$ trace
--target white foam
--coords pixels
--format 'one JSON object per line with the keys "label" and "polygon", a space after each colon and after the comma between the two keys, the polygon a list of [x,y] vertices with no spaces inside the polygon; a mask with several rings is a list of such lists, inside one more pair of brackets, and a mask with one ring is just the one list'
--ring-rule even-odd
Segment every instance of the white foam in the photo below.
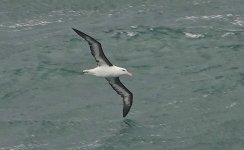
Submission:
{"label": "white foam", "polygon": [[238,17],[232,22],[231,23],[235,25],[242,26],[244,25],[244,20]]}
{"label": "white foam", "polygon": [[101,146],[100,141],[98,140],[94,140],[96,141],[87,144],[83,143],[82,144],[81,146],[77,146],[68,148],[66,149],[71,150],[86,149],[93,149],[98,147]]}
{"label": "white foam", "polygon": [[36,26],[42,26],[53,23],[59,23],[64,22],[60,19],[59,19],[56,21],[51,22],[49,21],[34,20],[30,20],[24,23],[25,22],[19,23],[18,23],[11,25],[5,25],[1,24],[0,27],[10,28],[13,29],[25,27],[30,27],[28,28]]}
{"label": "white foam", "polygon": [[207,94],[204,94],[203,97],[206,98],[210,95]]}
{"label": "white foam", "polygon": [[18,150],[27,149],[31,149],[41,147],[45,147],[49,144],[25,144],[27,145],[23,144],[18,144],[20,145],[16,145],[7,147],[0,147],[0,150]]}
{"label": "white foam", "polygon": [[234,14],[228,14],[225,16],[230,17],[234,16],[232,15]]}
{"label": "white foam", "polygon": [[189,38],[201,38],[205,36],[202,34],[196,34],[184,32],[185,36]]}
{"label": "white foam", "polygon": [[129,26],[133,29],[135,29],[139,26]]}
{"label": "white foam", "polygon": [[27,27],[30,27],[40,25],[44,25],[52,23],[53,22],[43,21],[37,21],[31,20],[26,23],[16,23],[18,24],[7,26],[10,28]]}
{"label": "white foam", "polygon": [[231,32],[227,32],[220,37],[226,37],[231,35],[235,35],[235,33]]}
{"label": "white foam", "polygon": [[182,19],[190,20],[197,19],[200,17],[192,16],[188,16]]}
{"label": "white foam", "polygon": [[236,106],[237,104],[237,102],[234,102],[232,103],[228,106],[226,106],[226,109],[228,109]]}
{"label": "white foam", "polygon": [[178,20],[192,20],[201,19],[205,20],[216,19],[222,19],[225,17],[222,15],[211,15],[207,16],[187,16],[183,18],[177,19]]}
{"label": "white foam", "polygon": [[133,37],[137,35],[137,33],[135,32],[127,32],[127,34],[129,37]]}

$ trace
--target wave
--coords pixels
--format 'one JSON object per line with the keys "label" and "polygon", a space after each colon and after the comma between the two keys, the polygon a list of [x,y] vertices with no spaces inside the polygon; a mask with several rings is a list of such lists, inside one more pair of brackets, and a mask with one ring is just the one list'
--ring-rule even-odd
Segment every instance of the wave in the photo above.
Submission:
{"label": "wave", "polygon": [[228,17],[232,17],[234,15],[230,14],[226,14],[228,15],[215,15],[203,16],[188,16],[177,19],[178,20],[193,20],[202,19],[206,20],[215,19],[225,19],[226,16]]}
{"label": "wave", "polygon": [[185,36],[188,38],[203,38],[205,36],[202,34],[196,34],[184,32]]}
{"label": "wave", "polygon": [[8,25],[0,24],[0,27],[4,28],[17,29],[25,27],[31,27],[38,26],[42,26],[53,23],[59,23],[63,22],[63,21],[59,19],[60,20],[52,21],[53,22],[49,21],[35,20],[28,20],[27,22],[17,23],[12,25]]}
{"label": "wave", "polygon": [[39,148],[43,148],[48,146],[48,144],[35,144],[29,143],[31,144],[21,144],[12,146],[4,147],[0,147],[0,150],[9,150],[9,149],[13,150],[28,149]]}
{"label": "wave", "polygon": [[244,18],[239,15],[228,14],[222,15],[218,14],[220,15],[216,15],[200,16],[190,16],[182,17],[176,20],[176,21],[187,20],[195,21],[202,20],[218,20],[228,22],[234,25],[241,26],[241,27],[244,26]]}

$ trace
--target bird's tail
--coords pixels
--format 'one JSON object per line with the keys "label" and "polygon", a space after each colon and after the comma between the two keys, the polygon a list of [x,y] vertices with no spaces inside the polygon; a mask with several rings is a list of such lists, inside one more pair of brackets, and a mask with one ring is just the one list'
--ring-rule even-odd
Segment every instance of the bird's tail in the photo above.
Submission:
{"label": "bird's tail", "polygon": [[88,74],[90,72],[87,70],[83,70],[83,74]]}

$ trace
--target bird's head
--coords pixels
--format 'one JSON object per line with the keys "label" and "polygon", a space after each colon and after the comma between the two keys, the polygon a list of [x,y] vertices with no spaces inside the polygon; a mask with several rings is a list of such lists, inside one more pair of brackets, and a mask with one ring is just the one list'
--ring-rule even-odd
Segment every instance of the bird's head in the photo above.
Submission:
{"label": "bird's head", "polygon": [[119,74],[122,75],[127,75],[131,77],[133,74],[128,71],[127,70],[127,69],[119,67],[116,68],[119,70]]}

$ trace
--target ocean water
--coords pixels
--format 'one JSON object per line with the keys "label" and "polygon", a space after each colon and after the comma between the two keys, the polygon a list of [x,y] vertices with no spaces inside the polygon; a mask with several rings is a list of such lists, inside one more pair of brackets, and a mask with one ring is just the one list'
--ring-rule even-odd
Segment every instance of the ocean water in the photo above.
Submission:
{"label": "ocean water", "polygon": [[[244,43],[244,0],[238,0],[140,0],[72,0],[68,1],[64,0],[2,0],[0,6],[0,150],[145,150],[244,150]],[[121,77],[121,81],[134,93],[134,102],[130,112],[126,118],[122,118],[122,100],[103,78],[99,78],[87,75],[81,75],[82,70],[97,66],[90,53],[88,44],[73,32],[72,27],[80,30],[94,37],[102,43],[104,51],[113,64],[124,67],[134,74],[133,78]]]}

